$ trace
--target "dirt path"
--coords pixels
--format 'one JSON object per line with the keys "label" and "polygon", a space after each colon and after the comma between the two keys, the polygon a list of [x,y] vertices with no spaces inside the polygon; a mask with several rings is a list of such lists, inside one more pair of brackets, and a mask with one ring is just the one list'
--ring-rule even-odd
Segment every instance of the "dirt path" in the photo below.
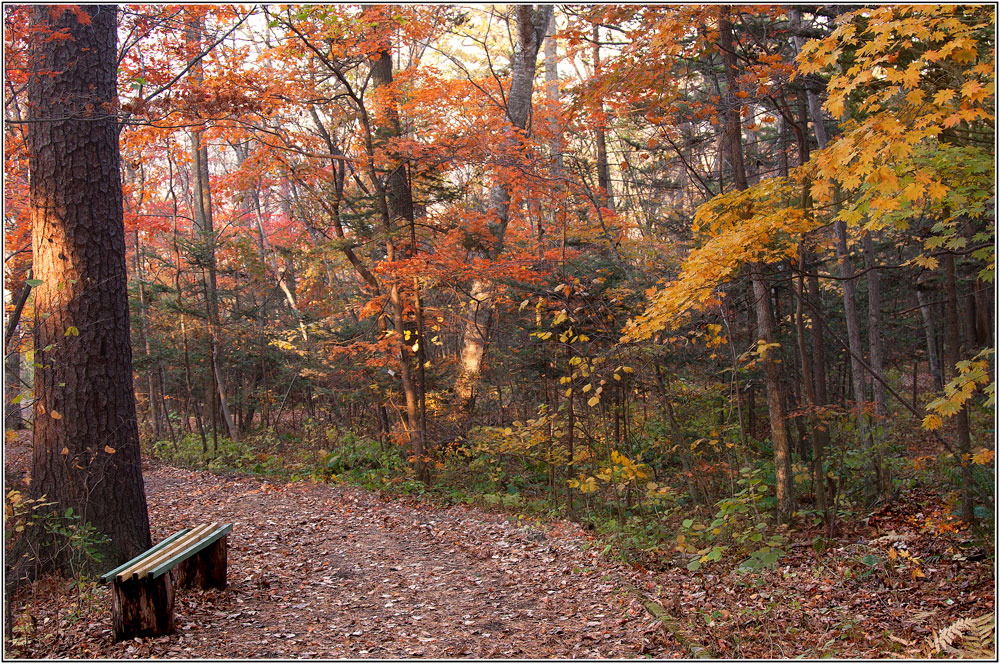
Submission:
{"label": "dirt path", "polygon": [[43,617],[25,652],[10,653],[30,657],[333,658],[557,658],[684,657],[686,653],[623,586],[636,583],[636,572],[603,562],[596,552],[583,552],[581,533],[562,523],[545,530],[463,507],[437,508],[410,501],[391,501],[356,488],[307,483],[271,484],[261,478],[223,476],[157,465],[144,471],[155,542],[183,527],[203,521],[233,521],[229,544],[229,587],[224,591],[187,591],[178,594],[176,609],[177,633],[163,638],[111,644],[109,597],[105,589],[75,617],[45,604],[46,592],[35,592],[31,612],[59,623],[59,630],[46,629]]}

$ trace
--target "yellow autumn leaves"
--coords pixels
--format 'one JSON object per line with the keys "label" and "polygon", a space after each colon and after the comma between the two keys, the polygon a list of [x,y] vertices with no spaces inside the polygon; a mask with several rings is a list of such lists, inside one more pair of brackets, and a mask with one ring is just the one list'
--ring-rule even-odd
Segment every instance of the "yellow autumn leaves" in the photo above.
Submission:
{"label": "yellow autumn leaves", "polygon": [[742,266],[754,262],[772,262],[796,255],[800,235],[816,228],[818,222],[798,204],[802,186],[793,178],[772,178],[744,191],[734,191],[715,197],[701,206],[696,212],[693,228],[705,241],[691,251],[678,277],[661,289],[653,293],[645,312],[627,323],[622,341],[649,339],[657,331],[669,325],[677,325],[691,312],[704,310],[719,302],[717,288],[733,277]]}
{"label": "yellow autumn leaves", "polygon": [[[615,449],[610,452],[610,463],[592,476],[581,475],[578,479],[572,479],[568,480],[569,487],[577,489],[582,493],[595,493],[599,487],[597,480],[615,486],[619,489],[630,483],[636,483],[652,476],[652,472],[647,465],[633,461]],[[646,482],[646,491],[655,492],[660,488],[653,482]]]}
{"label": "yellow autumn leaves", "polygon": [[[976,159],[990,164],[995,93],[995,56],[992,49],[981,48],[984,33],[992,33],[995,15],[991,6],[888,6],[855,11],[840,18],[838,27],[825,39],[808,42],[799,57],[799,71],[805,74],[831,73],[825,107],[835,117],[845,121],[835,141],[813,157],[812,194],[818,204],[831,203],[836,187],[847,195],[839,218],[849,224],[864,223],[867,228],[904,227],[913,216],[943,218],[975,208],[989,195],[987,189],[956,177],[955,165]],[[852,49],[851,58],[839,58],[848,49]],[[980,180],[993,179],[992,174],[983,173]],[[961,195],[947,197],[953,190]]]}

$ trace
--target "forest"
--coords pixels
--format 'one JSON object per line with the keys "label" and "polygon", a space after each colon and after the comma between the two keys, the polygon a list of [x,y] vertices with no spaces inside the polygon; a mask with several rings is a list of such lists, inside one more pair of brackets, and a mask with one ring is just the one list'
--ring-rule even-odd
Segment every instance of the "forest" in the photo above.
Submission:
{"label": "forest", "polygon": [[[5,654],[16,657],[683,657],[995,657],[996,6],[990,5],[4,5],[4,338]],[[112,644],[103,574],[197,519],[232,523],[229,588],[177,596],[178,635]]]}

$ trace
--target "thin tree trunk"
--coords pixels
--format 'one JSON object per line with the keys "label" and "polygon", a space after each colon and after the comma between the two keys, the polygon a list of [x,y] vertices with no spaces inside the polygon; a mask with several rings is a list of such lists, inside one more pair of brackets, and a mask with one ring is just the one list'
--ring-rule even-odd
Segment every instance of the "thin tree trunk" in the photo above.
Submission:
{"label": "thin tree trunk", "polygon": [[881,487],[881,459],[879,453],[873,447],[869,429],[868,417],[865,411],[865,374],[860,359],[863,355],[861,333],[856,301],[855,277],[848,252],[846,226],[843,221],[838,220],[834,224],[836,236],[836,249],[840,274],[842,281],[846,324],[848,332],[848,343],[850,351],[851,381],[858,427],[860,444],[865,453],[868,476],[866,483],[866,493],[870,501],[876,499]]}
{"label": "thin tree trunk", "polygon": [[[883,360],[884,356],[881,327],[881,301],[880,278],[874,244],[870,232],[865,230],[862,237],[864,261],[868,286],[868,306],[869,310],[868,327],[870,358],[870,364],[872,368],[880,378],[884,379]],[[877,380],[873,384],[873,393],[876,413],[881,419],[888,416],[886,393],[883,383]]]}
{"label": "thin tree trunk", "polygon": [[[208,403],[210,408],[214,437],[216,413],[215,398],[217,394],[222,416],[231,438],[239,441],[239,432],[234,423],[228,405],[225,382],[220,369],[219,352],[219,337],[220,323],[217,287],[216,240],[214,228],[207,146],[204,134],[204,125],[200,125],[190,131],[192,166],[192,180],[194,187],[194,216],[199,235],[198,242],[202,267],[202,287],[205,295],[209,342],[210,388]],[[201,45],[204,28],[204,18],[199,16],[188,16],[185,36],[189,44]],[[191,76],[196,85],[201,84],[203,77],[203,68],[200,60],[191,69]]]}
{"label": "thin tree trunk", "polygon": [[915,288],[917,300],[921,312],[928,356],[929,370],[934,380],[937,391],[944,391],[944,378],[939,361],[939,352],[937,346],[933,316],[926,292],[927,287],[926,283],[918,283]]}
{"label": "thin tree trunk", "polygon": [[[829,524],[831,519],[825,488],[824,455],[828,440],[826,428],[819,419],[815,411],[820,405],[816,393],[812,365],[808,350],[803,315],[805,292],[804,278],[802,273],[806,271],[806,249],[800,244],[799,253],[799,266],[800,272],[797,278],[797,297],[795,318],[797,343],[802,371],[802,384],[808,400],[814,411],[808,418],[811,431],[815,501],[816,509],[823,513],[825,522]],[[813,327],[820,327],[814,319]]]}
{"label": "thin tree trunk", "polygon": [[162,437],[162,430],[159,409],[161,398],[155,376],[157,367],[152,358],[151,348],[147,332],[147,308],[142,260],[142,252],[139,233],[136,229],[133,235],[135,247],[135,268],[139,299],[138,323],[137,327],[139,344],[143,347],[146,363],[146,380],[148,388],[148,401],[149,415],[153,428],[155,440],[159,441]]}
{"label": "thin tree trunk", "polygon": [[[607,151],[605,121],[603,117],[597,120],[595,129],[598,184],[598,199],[601,207],[614,210],[614,200]],[[595,24],[593,28],[593,45],[594,75],[599,76],[601,71],[599,26]],[[602,101],[598,101],[598,112],[603,116],[604,110]]]}
{"label": "thin tree trunk", "polygon": [[[943,255],[942,263],[945,275],[946,321],[948,338],[946,363],[949,375],[954,376],[958,373],[956,366],[962,357],[959,324],[959,315],[954,256],[948,252]],[[954,416],[958,441],[959,458],[955,460],[960,464],[962,479],[961,502],[961,518],[968,523],[975,522],[973,488],[974,482],[967,458],[971,451],[970,427],[967,407],[963,406]]]}
{"label": "thin tree trunk", "polygon": [[[413,466],[418,479],[424,482],[429,481],[429,471],[419,415],[419,400],[412,372],[412,365],[410,357],[411,343],[407,343],[403,302],[398,278],[390,277],[389,295],[396,343],[398,347],[400,374],[406,409],[406,426]],[[404,163],[400,163],[388,174],[384,186],[374,167],[374,146],[366,112],[362,117],[366,127],[366,148],[369,154],[369,175],[376,191],[385,234],[386,261],[393,264],[397,259],[396,247],[393,237],[399,223],[413,222],[414,215],[412,197]],[[392,61],[387,44],[372,65],[371,72],[376,88],[392,86]],[[379,138],[384,140],[400,136],[402,132],[394,103],[388,103],[379,115],[382,119],[377,131]]]}
{"label": "thin tree trunk", "polygon": [[[183,306],[181,272],[181,257],[178,226],[179,206],[173,182],[173,161],[168,158],[168,173],[169,193],[172,203],[172,233],[175,271],[174,276],[174,283],[176,298],[176,306],[179,316],[179,325],[182,342],[186,394],[185,409],[185,427],[190,431],[188,407],[194,407],[193,403],[194,397],[189,345],[186,322],[186,317]],[[201,417],[200,410],[195,408],[197,426],[202,445],[202,453],[207,452],[207,441]]]}
{"label": "thin tree trunk", "polygon": [[[779,370],[775,358],[776,353],[772,348],[761,357],[764,368],[769,417],[773,444],[776,481],[777,515],[779,522],[788,522],[794,510],[794,501],[789,443],[784,410]],[[736,56],[733,46],[732,24],[729,19],[729,7],[719,6],[719,47],[724,65],[727,87],[724,134],[734,173],[735,186],[739,190],[745,190],[748,186],[743,157],[736,97]],[[759,263],[752,263],[749,268],[754,295],[758,337],[768,344],[774,343],[770,294],[763,275],[763,266]]]}

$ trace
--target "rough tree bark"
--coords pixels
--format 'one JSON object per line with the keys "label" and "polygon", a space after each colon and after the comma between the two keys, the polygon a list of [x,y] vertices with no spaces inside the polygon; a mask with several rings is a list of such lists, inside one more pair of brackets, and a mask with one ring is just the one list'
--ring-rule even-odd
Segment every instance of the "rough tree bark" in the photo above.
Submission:
{"label": "rough tree bark", "polygon": [[73,12],[34,6],[31,23],[44,35],[67,30],[69,39],[36,39],[31,52],[32,71],[54,72],[32,77],[29,83],[30,206],[34,276],[43,282],[35,291],[34,345],[36,352],[35,394],[31,493],[36,497],[44,495],[64,509],[72,507],[82,518],[111,539],[105,548],[106,563],[121,563],[151,546],[148,514],[142,479],[132,371],[122,192],[116,111],[116,7],[112,5],[83,5],[82,10],[91,21],[84,26]]}

